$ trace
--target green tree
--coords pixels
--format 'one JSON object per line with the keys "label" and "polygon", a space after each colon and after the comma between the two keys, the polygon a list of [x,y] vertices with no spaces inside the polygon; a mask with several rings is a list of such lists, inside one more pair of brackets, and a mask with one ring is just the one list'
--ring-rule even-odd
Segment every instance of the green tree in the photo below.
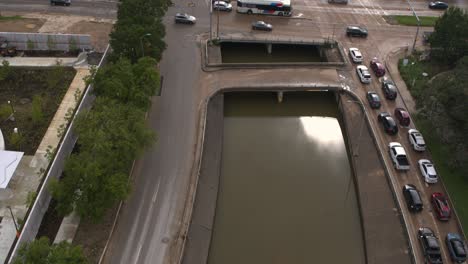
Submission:
{"label": "green tree", "polygon": [[126,104],[131,104],[145,111],[148,109],[151,103],[151,98],[156,92],[160,85],[158,72],[156,70],[156,60],[146,57],[140,59],[137,64],[132,65],[128,59],[121,59],[104,67],[97,72],[92,82],[94,89],[94,93],[98,96],[102,96],[114,99]]}
{"label": "green tree", "polygon": [[14,259],[13,264],[83,264],[88,263],[86,259],[83,254],[81,247],[72,245],[67,242],[63,242],[56,244],[51,245],[49,239],[46,237],[41,237],[40,239],[24,244],[23,244],[19,250],[17,257]]}
{"label": "green tree", "polygon": [[433,51],[431,54],[432,57],[447,64],[455,64],[457,60],[468,54],[468,15],[465,10],[457,7],[450,7],[436,22],[434,33],[429,37],[429,42]]}
{"label": "green tree", "polygon": [[128,176],[133,160],[140,154],[145,147],[150,145],[154,139],[154,135],[145,125],[144,113],[130,105],[120,104],[114,100],[98,97],[93,108],[90,112],[82,114],[77,118],[75,130],[79,134],[80,152],[70,156],[65,165],[64,173],[65,177],[59,182],[53,182],[50,186],[51,194],[58,202],[58,211],[62,214],[68,214],[74,209],[83,217],[95,221],[100,220],[106,210],[120,200],[125,198],[128,192]]}
{"label": "green tree", "polygon": [[9,62],[5,60],[3,60],[2,63],[2,67],[0,67],[0,81],[6,80],[10,75],[11,71],[11,67],[9,66]]}

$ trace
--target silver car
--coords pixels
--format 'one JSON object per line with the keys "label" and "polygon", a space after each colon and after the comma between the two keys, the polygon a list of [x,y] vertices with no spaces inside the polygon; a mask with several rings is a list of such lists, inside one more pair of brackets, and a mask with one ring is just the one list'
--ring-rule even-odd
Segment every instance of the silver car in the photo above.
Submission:
{"label": "silver car", "polygon": [[252,24],[252,28],[253,30],[257,30],[272,31],[273,30],[273,26],[270,24],[266,23],[263,21],[257,21],[253,23]]}
{"label": "silver car", "polygon": [[196,19],[195,17],[185,13],[177,13],[175,16],[175,23],[191,24],[195,24],[196,23]]}
{"label": "silver car", "polygon": [[227,3],[224,1],[217,1],[213,2],[213,9],[215,10],[231,12],[232,10],[232,4],[228,3]]}

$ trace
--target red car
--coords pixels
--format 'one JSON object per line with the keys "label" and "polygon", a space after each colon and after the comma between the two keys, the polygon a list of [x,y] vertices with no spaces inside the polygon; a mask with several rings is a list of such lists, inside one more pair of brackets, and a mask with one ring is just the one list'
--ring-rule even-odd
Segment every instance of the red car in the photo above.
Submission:
{"label": "red car", "polygon": [[451,215],[451,210],[449,206],[448,202],[446,198],[442,193],[436,192],[431,195],[431,202],[438,219],[442,221],[448,221]]}
{"label": "red car", "polygon": [[409,126],[410,122],[410,118],[409,114],[405,109],[401,108],[397,108],[394,110],[394,114],[396,118],[399,122],[401,126],[405,127]]}
{"label": "red car", "polygon": [[374,72],[377,77],[381,77],[385,75],[385,67],[375,56],[370,62],[370,67]]}

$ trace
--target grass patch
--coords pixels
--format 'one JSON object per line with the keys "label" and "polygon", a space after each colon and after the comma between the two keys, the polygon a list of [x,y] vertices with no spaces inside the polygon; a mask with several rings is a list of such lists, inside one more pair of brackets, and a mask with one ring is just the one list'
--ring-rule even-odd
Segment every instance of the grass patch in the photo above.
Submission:
{"label": "grass patch", "polygon": [[0,16],[0,21],[18,20],[24,19],[22,18],[24,17],[17,15],[13,16]]}
{"label": "grass patch", "polygon": [[[23,151],[27,155],[33,155],[40,143],[68,88],[77,71],[71,67],[51,68],[39,68],[11,67],[11,71],[6,79],[0,82],[0,108],[10,110],[9,100],[14,109],[15,121],[7,120],[0,120],[0,127],[3,133],[7,150],[12,150]],[[18,127],[20,138],[13,137],[13,129]],[[34,108],[32,104],[36,104]]]}
{"label": "grass patch", "polygon": [[[396,15],[394,16],[388,16],[384,17],[388,23],[393,24],[397,24],[409,26],[417,26],[417,21],[415,17],[413,16]],[[435,26],[436,21],[440,18],[439,17],[419,16],[420,21],[420,25],[426,27],[431,27]]]}
{"label": "grass patch", "polygon": [[[416,115],[414,121],[417,127],[422,133],[424,137],[432,156],[433,161],[436,165],[438,173],[442,179],[452,200],[451,200],[455,208],[462,225],[463,230],[468,230],[468,191],[468,180],[459,169],[452,169],[447,161],[451,160],[453,153],[449,150],[449,146],[441,141],[430,123],[426,120]],[[421,96],[425,85],[431,77],[441,72],[447,71],[448,67],[428,61],[420,62],[413,58],[409,58],[409,64],[404,67],[401,59],[399,63],[399,71],[408,88],[418,104],[418,100]],[[428,73],[427,77],[422,75],[423,72]]]}

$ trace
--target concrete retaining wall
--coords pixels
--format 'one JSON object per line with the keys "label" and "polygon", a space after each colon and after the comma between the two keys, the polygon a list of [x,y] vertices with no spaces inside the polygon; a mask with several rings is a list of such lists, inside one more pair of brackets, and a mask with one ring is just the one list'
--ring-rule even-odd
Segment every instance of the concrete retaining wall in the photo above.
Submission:
{"label": "concrete retaining wall", "polygon": [[[48,190],[48,185],[52,179],[56,179],[61,176],[64,166],[65,159],[69,156],[72,151],[77,140],[77,135],[73,132],[74,120],[72,120],[69,125],[63,138],[58,147],[56,155],[55,155],[51,164],[47,170],[45,178],[41,185],[36,199],[33,205],[28,212],[25,218],[26,219],[20,235],[18,239],[16,239],[9,254],[7,263],[12,263],[13,259],[17,253],[21,245],[35,239],[45,213],[48,209],[51,200],[51,196]],[[90,108],[94,99],[94,96],[90,94],[92,87],[88,86],[77,109],[76,109],[74,117],[80,112]],[[109,50],[109,46],[108,46],[98,66],[99,67],[105,63]]]}
{"label": "concrete retaining wall", "polygon": [[78,50],[88,49],[86,50],[92,49],[90,35],[76,34],[59,34],[37,33],[28,33],[6,32],[0,32],[0,37],[5,37],[12,46],[16,46],[18,50],[38,50],[61,51],[66,51],[80,49]]}

